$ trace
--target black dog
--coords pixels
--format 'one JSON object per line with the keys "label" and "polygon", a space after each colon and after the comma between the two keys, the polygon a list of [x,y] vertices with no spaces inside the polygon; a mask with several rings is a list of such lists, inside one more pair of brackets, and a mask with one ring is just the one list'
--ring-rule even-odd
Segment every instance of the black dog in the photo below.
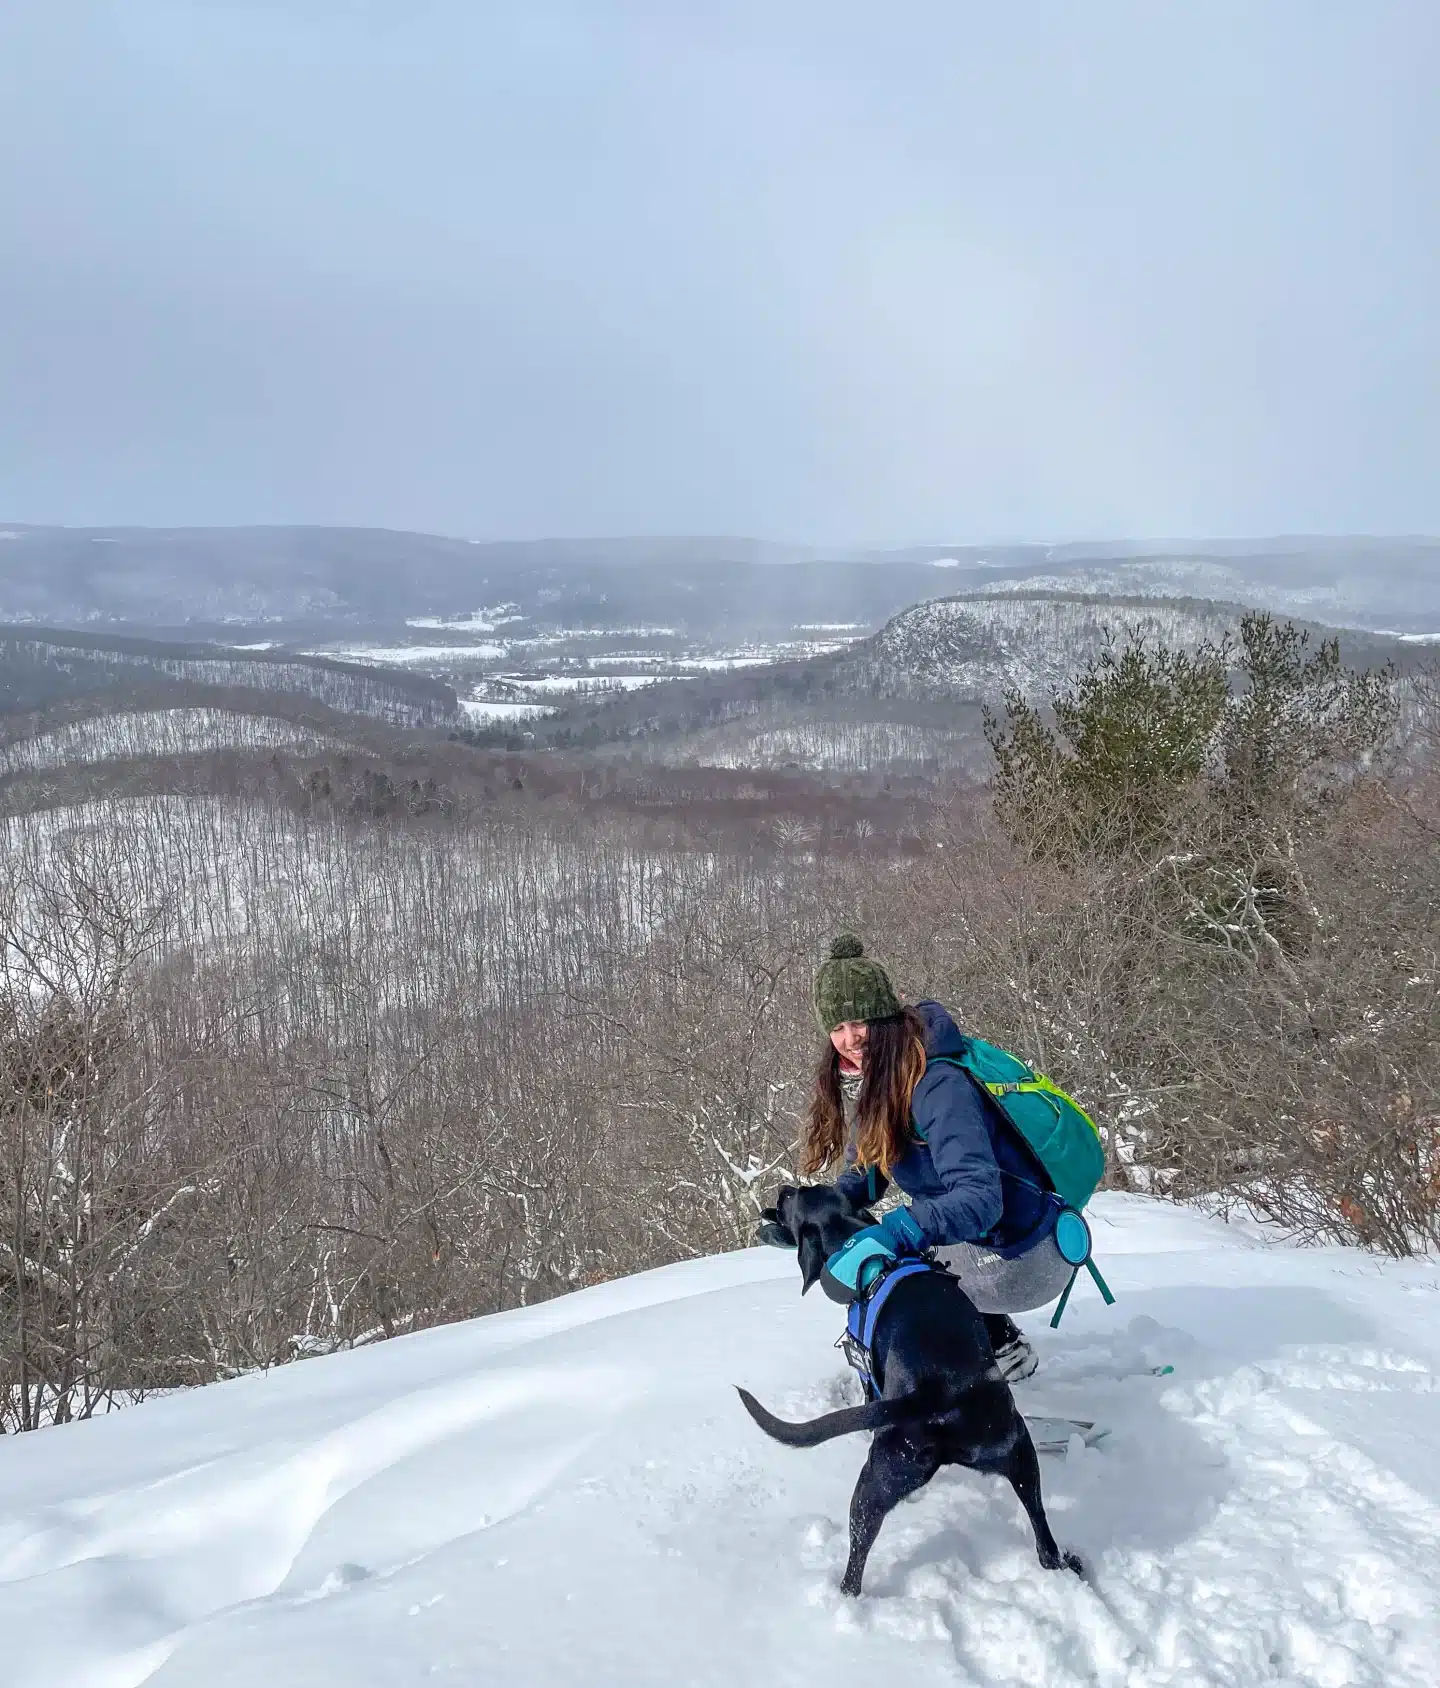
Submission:
{"label": "black dog", "polygon": [[[811,1447],[838,1436],[866,1429],[877,1432],[850,1502],[850,1554],[841,1586],[846,1594],[859,1595],[867,1558],[887,1513],[906,1496],[921,1488],[943,1464],[956,1464],[1007,1478],[1030,1519],[1042,1567],[1083,1571],[1077,1556],[1061,1552],[1049,1527],[1042,1500],[1038,1458],[1030,1434],[997,1367],[982,1318],[953,1276],[936,1271],[915,1274],[898,1283],[879,1314],[871,1348],[872,1364],[883,1398],[796,1425],[775,1418],[744,1389],[738,1391],[749,1414],[768,1435],[790,1447]],[[871,1219],[829,1186],[786,1187],[767,1216],[766,1240],[796,1246],[805,1294],[820,1277],[827,1259]]]}

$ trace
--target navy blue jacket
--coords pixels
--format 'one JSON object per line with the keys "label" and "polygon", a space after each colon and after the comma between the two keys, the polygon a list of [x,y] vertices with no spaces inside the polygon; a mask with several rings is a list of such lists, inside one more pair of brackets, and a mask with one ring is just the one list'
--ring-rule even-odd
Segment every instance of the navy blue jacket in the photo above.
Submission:
{"label": "navy blue jacket", "polygon": [[[1045,1175],[1013,1127],[967,1072],[951,1064],[930,1060],[912,1098],[912,1117],[922,1141],[915,1137],[892,1169],[893,1180],[910,1199],[910,1212],[925,1234],[925,1247],[975,1241],[1006,1249],[1046,1234],[1054,1214]],[[925,1001],[914,1006],[925,1023],[927,1056],[960,1054],[966,1041],[947,1010],[937,1002]],[[878,1201],[890,1182],[876,1169],[855,1168],[853,1139],[846,1152],[847,1169],[836,1181],[836,1187],[858,1204]]]}

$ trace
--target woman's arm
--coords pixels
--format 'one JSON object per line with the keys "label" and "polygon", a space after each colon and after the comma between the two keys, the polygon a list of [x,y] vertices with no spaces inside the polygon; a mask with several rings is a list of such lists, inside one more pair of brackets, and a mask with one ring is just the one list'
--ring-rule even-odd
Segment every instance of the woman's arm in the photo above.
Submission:
{"label": "woman's arm", "polygon": [[871,1206],[883,1197],[889,1186],[889,1180],[876,1168],[861,1169],[851,1163],[836,1179],[834,1186],[856,1209]]}
{"label": "woman's arm", "polygon": [[933,1197],[913,1197],[910,1211],[925,1233],[927,1247],[982,1239],[1000,1219],[1003,1206],[1002,1184],[984,1114],[984,1104],[976,1087],[965,1071],[935,1062],[926,1072],[914,1094],[912,1109],[917,1126],[925,1138],[944,1194]]}

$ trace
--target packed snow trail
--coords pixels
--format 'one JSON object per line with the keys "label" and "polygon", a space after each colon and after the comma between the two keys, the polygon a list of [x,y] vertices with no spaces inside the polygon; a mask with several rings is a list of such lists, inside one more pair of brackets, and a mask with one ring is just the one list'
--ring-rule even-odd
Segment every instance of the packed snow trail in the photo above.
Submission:
{"label": "packed snow trail", "polygon": [[[1059,1334],[1032,1316],[1042,1370],[1017,1392],[1025,1409],[1099,1418],[1113,1427],[1102,1447],[1043,1462],[1055,1534],[1087,1559],[1089,1580],[1040,1570],[1019,1504],[1004,1484],[949,1470],[885,1522],[859,1602],[839,1596],[849,1495],[867,1443],[855,1436],[803,1453],[776,1447],[749,1422],[730,1386],[741,1381],[777,1412],[800,1418],[855,1397],[834,1342],[838,1311],[817,1295],[801,1301],[793,1259],[765,1248],[668,1268],[547,1303],[143,1405],[102,1421],[0,1440],[0,1683],[6,1688],[228,1688],[364,1688],[430,1681],[502,1688],[675,1688],[868,1680],[1064,1688],[1429,1687],[1440,1655],[1440,1262],[1385,1263],[1349,1250],[1299,1250],[1144,1198],[1103,1196],[1092,1206],[1098,1255],[1121,1301],[1113,1311],[1078,1290]],[[1167,1361],[1173,1377],[1138,1375]]]}

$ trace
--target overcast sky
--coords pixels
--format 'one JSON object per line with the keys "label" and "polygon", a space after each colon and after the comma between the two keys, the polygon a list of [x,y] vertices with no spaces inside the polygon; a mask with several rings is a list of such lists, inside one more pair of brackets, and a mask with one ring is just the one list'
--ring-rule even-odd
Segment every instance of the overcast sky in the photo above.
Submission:
{"label": "overcast sky", "polygon": [[79,523],[374,523],[487,537],[695,532],[843,542],[1331,531],[1440,532],[1440,2],[1420,0],[347,0],[0,0],[0,520]]}

